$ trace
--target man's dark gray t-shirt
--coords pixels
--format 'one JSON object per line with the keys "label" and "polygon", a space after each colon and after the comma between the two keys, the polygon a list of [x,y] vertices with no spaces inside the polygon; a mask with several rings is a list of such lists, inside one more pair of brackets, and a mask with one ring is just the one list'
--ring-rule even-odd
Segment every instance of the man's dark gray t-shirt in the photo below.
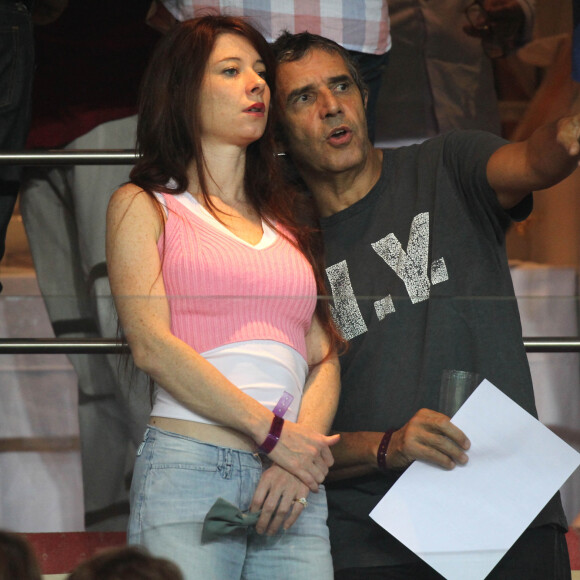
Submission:
{"label": "man's dark gray t-shirt", "polygon": [[[347,209],[322,220],[326,252],[326,280],[333,295],[333,316],[351,345],[348,352],[341,357],[342,393],[333,428],[338,431],[383,431],[402,427],[420,408],[437,409],[442,369],[458,369],[476,372],[485,377],[530,413],[536,416],[531,377],[523,344],[521,326],[505,249],[505,232],[512,220],[524,217],[531,211],[531,195],[509,213],[503,210],[488,183],[486,171],[488,158],[504,141],[488,133],[455,131],[416,146],[384,151],[383,171],[377,184],[365,197]],[[388,565],[410,561],[411,553],[367,516],[399,475],[395,471],[327,484],[331,537],[335,569]],[[535,522],[566,525],[558,496],[543,511]]]}

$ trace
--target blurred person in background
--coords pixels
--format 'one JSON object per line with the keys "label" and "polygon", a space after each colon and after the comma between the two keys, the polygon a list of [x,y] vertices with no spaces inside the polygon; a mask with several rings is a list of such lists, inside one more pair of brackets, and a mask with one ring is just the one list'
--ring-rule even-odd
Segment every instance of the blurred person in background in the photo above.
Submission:
{"label": "blurred person in background", "polygon": [[481,129],[500,135],[501,127],[495,83],[493,60],[508,55],[531,40],[534,25],[535,7],[534,0],[388,0],[393,42],[388,65],[384,72],[377,106],[376,141],[379,146],[389,147],[418,142],[453,129]]}
{"label": "blurred person in background", "polygon": [[[30,124],[32,87],[34,74],[34,41],[33,26],[50,24],[57,19],[68,4],[68,0],[0,0],[0,151],[23,150]],[[22,166],[0,165],[0,262],[4,256],[7,229],[13,212],[20,187]],[[3,288],[0,281],[0,293]]]}
{"label": "blurred person in background", "polygon": [[4,530],[0,530],[0,580],[41,580],[41,571],[35,553],[23,535]]}

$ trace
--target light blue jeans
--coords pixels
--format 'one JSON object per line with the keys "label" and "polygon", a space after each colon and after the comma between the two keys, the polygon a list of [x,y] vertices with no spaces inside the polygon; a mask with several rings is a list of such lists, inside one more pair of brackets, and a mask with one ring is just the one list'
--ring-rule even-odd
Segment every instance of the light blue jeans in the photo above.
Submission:
{"label": "light blue jeans", "polygon": [[311,493],[308,498],[308,504],[294,525],[286,532],[280,531],[274,536],[259,535],[253,529],[225,536],[222,540],[201,544],[201,532],[205,516],[217,498],[222,497],[245,511],[249,509],[253,495],[262,473],[266,467],[258,454],[212,445],[153,427],[148,427],[137,455],[131,491],[131,511],[128,533],[129,543],[144,545],[155,555],[167,558],[178,564],[187,580],[234,580],[238,579],[259,580],[309,579],[329,580],[333,577],[328,528],[326,494],[322,485],[318,494]]}

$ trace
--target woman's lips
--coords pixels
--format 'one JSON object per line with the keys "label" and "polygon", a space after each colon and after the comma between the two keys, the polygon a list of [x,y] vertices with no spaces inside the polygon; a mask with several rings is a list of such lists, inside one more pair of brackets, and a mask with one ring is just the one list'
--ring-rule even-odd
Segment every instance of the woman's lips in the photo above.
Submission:
{"label": "woman's lips", "polygon": [[244,110],[244,112],[260,116],[263,116],[265,111],[265,107],[264,103],[254,103],[254,104]]}

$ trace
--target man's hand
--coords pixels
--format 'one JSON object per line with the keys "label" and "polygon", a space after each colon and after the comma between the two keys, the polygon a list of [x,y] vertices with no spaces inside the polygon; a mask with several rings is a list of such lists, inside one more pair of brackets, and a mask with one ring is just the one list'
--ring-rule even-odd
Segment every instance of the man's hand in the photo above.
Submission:
{"label": "man's hand", "polygon": [[308,498],[309,488],[296,477],[277,465],[274,464],[263,473],[253,498],[250,508],[251,512],[263,510],[256,525],[257,532],[261,534],[266,533],[273,536],[283,524],[283,530],[289,529],[295,522],[303,510],[308,508],[295,500],[302,498]]}
{"label": "man's hand", "polygon": [[531,192],[550,188],[569,176],[580,165],[580,114],[565,117],[538,127],[528,139],[506,144],[495,151],[488,161],[487,176],[489,184],[495,191],[501,206],[507,209],[512,208]]}
{"label": "man's hand", "polygon": [[426,409],[421,409],[411,418],[409,422],[392,435],[386,454],[386,464],[389,469],[400,470],[405,469],[415,460],[423,460],[440,466],[447,469],[452,469],[458,464],[464,464],[469,460],[465,452],[470,446],[470,442],[463,432],[450,422],[449,417],[438,412]]}

